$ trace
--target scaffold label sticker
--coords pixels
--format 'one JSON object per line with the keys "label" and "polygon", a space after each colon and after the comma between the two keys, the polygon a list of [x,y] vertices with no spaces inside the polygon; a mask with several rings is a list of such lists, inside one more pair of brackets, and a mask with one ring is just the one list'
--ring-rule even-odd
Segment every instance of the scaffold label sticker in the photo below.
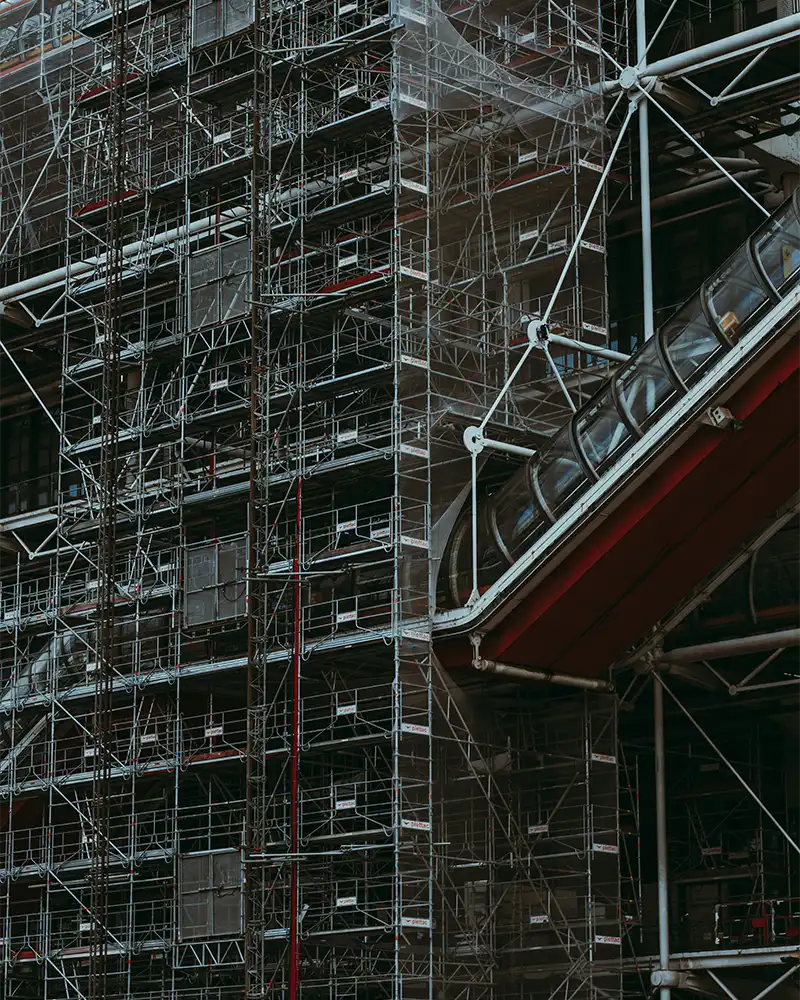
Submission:
{"label": "scaffold label sticker", "polygon": [[348,907],[357,905],[357,896],[344,896],[336,898],[336,904],[337,908]]}
{"label": "scaffold label sticker", "polygon": [[351,254],[339,258],[338,265],[340,268],[354,265],[358,263],[358,254]]}
{"label": "scaffold label sticker", "polygon": [[429,822],[403,818],[401,821],[401,827],[403,828],[426,832],[430,832],[431,828],[431,824]]}
{"label": "scaffold label sticker", "polygon": [[354,94],[358,93],[358,84],[354,83],[347,86],[343,87],[339,90],[339,95],[340,99],[345,98]]}
{"label": "scaffold label sticker", "polygon": [[424,725],[402,722],[400,728],[402,732],[415,735],[419,735],[430,736],[430,727]]}
{"label": "scaffold label sticker", "polygon": [[427,370],[429,366],[427,360],[414,357],[410,355],[402,354],[401,357],[401,363],[407,364]]}
{"label": "scaffold label sticker", "polygon": [[391,527],[382,527],[370,530],[370,538],[377,539],[389,537],[391,533]]}
{"label": "scaffold label sticker", "polygon": [[146,733],[140,736],[140,745],[152,744],[157,741],[157,733]]}
{"label": "scaffold label sticker", "polygon": [[538,238],[539,234],[539,229],[535,228],[521,232],[519,236],[519,241],[523,242],[531,240]]}
{"label": "scaffold label sticker", "polygon": [[556,241],[548,242],[548,251],[558,249],[565,248],[567,244],[567,240],[564,238]]}
{"label": "scaffold label sticker", "polygon": [[403,534],[401,537],[401,543],[417,548],[428,549],[428,543],[426,540]]}
{"label": "scaffold label sticker", "polygon": [[577,36],[575,40],[577,47],[595,54],[599,54],[601,51],[600,47],[596,44],[585,40]]}
{"label": "scaffold label sticker", "polygon": [[422,642],[430,642],[430,634],[421,631],[409,629],[402,629],[402,637]]}
{"label": "scaffold label sticker", "polygon": [[280,938],[288,936],[288,928],[271,928],[264,931],[264,938]]}
{"label": "scaffold label sticker", "polygon": [[337,799],[335,803],[335,807],[337,811],[342,811],[356,808],[356,798],[344,798],[342,799]]}
{"label": "scaffold label sticker", "polygon": [[351,704],[337,705],[336,708],[336,716],[351,716],[356,714],[357,708],[356,703],[349,703]]}
{"label": "scaffold label sticker", "polygon": [[712,847],[705,847],[701,848],[701,856],[705,857],[712,856],[720,856],[722,853],[722,846],[714,846]]}
{"label": "scaffold label sticker", "polygon": [[427,103],[424,101],[409,94],[401,94],[401,100],[406,103],[423,110],[427,110]]}
{"label": "scaffold label sticker", "polygon": [[542,824],[536,824],[528,826],[528,834],[538,834],[547,833],[549,830],[549,823]]}
{"label": "scaffold label sticker", "polygon": [[591,323],[585,320],[582,324],[582,328],[590,332],[595,333],[601,336],[606,336],[607,332],[605,328]]}
{"label": "scaffold label sticker", "polygon": [[350,622],[356,621],[357,617],[357,611],[348,611],[344,612],[337,613],[336,619],[337,623],[341,623]]}
{"label": "scaffold label sticker", "polygon": [[545,914],[539,914],[535,915],[529,915],[529,924],[534,925],[540,925],[544,924],[549,923],[549,916]]}
{"label": "scaffold label sticker", "polygon": [[426,918],[411,917],[401,916],[401,927],[408,927],[426,929],[431,929],[431,921]]}
{"label": "scaffold label sticker", "polygon": [[354,530],[357,528],[357,519],[352,519],[336,523],[336,529],[338,533]]}
{"label": "scaffold label sticker", "polygon": [[404,20],[409,20],[423,25],[427,23],[426,17],[418,11],[403,7],[399,9],[399,17]]}
{"label": "scaffold label sticker", "polygon": [[422,458],[428,458],[428,450],[417,446],[401,443],[400,448],[400,452]]}
{"label": "scaffold label sticker", "polygon": [[205,729],[205,737],[213,737],[222,736],[224,732],[222,725],[216,725],[214,726],[207,726]]}
{"label": "scaffold label sticker", "polygon": [[523,163],[538,160],[538,153],[537,149],[532,151],[520,152],[518,155],[518,163]]}
{"label": "scaffold label sticker", "polygon": [[428,281],[428,274],[423,271],[403,265],[400,265],[400,274],[423,281]]}
{"label": "scaffold label sticker", "polygon": [[216,390],[228,387],[228,377],[223,377],[225,378],[216,379],[210,382],[210,390]]}
{"label": "scaffold label sticker", "polygon": [[602,844],[598,843],[592,843],[592,851],[598,853],[614,854],[614,855],[618,854],[618,847],[615,845]]}
{"label": "scaffold label sticker", "polygon": [[597,762],[613,764],[617,762],[616,756],[592,752],[591,755],[591,760]]}
{"label": "scaffold label sticker", "polygon": [[359,171],[359,167],[355,167],[344,171],[339,174],[340,181],[346,181],[358,177]]}
{"label": "scaffold label sticker", "polygon": [[351,441],[356,440],[358,436],[357,430],[349,430],[337,433],[337,443],[345,443]]}
{"label": "scaffold label sticker", "polygon": [[603,246],[599,244],[589,241],[581,240],[580,245],[582,248],[591,250],[600,253],[604,253],[605,251]]}
{"label": "scaffold label sticker", "polygon": [[292,562],[288,559],[283,561],[271,564],[267,568],[267,574],[284,572],[292,569]]}
{"label": "scaffold label sticker", "polygon": [[422,194],[428,195],[428,190],[427,186],[409,179],[401,177],[401,186]]}
{"label": "scaffold label sticker", "polygon": [[585,168],[590,169],[598,173],[602,173],[604,169],[602,165],[596,164],[586,159],[581,158],[579,161],[579,165]]}
{"label": "scaffold label sticker", "polygon": [[616,936],[604,935],[594,935],[594,944],[606,944],[620,946],[621,944],[621,938]]}

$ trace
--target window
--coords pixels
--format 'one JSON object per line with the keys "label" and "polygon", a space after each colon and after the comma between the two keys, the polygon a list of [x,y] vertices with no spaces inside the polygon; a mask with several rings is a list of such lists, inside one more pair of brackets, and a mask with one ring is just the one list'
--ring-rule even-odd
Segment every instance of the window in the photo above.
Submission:
{"label": "window", "polygon": [[220,853],[193,855],[181,858],[180,915],[180,932],[183,940],[228,935],[239,935],[242,931],[242,882],[241,857],[239,851],[228,851]]}

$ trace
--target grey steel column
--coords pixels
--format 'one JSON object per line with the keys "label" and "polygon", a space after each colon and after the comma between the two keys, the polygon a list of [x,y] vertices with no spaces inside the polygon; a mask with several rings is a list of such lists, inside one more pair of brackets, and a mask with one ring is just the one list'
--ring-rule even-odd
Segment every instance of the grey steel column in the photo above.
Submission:
{"label": "grey steel column", "polygon": [[[645,339],[650,339],[654,332],[651,206],[648,100],[640,91],[638,101],[639,156],[642,242],[643,307],[644,333]],[[645,14],[645,0],[636,0],[637,56],[638,69],[645,66],[647,42]]]}
{"label": "grey steel column", "polygon": [[[670,941],[669,936],[668,852],[667,847],[665,777],[664,726],[663,707],[663,690],[658,678],[653,676],[654,735],[655,751],[655,776],[657,839],[658,893],[659,954],[659,968],[663,971],[669,970]],[[661,985],[659,989],[660,1000],[671,1000],[671,987]]]}

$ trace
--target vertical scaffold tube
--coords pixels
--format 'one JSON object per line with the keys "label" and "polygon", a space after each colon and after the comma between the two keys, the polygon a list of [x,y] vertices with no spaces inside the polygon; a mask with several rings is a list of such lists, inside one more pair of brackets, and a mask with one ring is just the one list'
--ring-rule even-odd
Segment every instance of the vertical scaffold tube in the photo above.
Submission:
{"label": "vertical scaffold tube", "polygon": [[302,477],[298,477],[296,497],[296,533],[293,566],[294,588],[294,608],[292,674],[292,717],[291,772],[291,792],[290,843],[291,861],[289,971],[289,1000],[297,1000],[299,993],[300,965],[299,887],[298,855],[299,843],[299,794],[298,789],[300,736],[299,732],[300,714],[299,707],[302,628],[301,623],[302,606],[301,595]]}
{"label": "vertical scaffold tube", "polygon": [[[670,941],[669,932],[668,858],[667,845],[666,811],[664,730],[663,699],[663,689],[658,676],[653,676],[655,772],[657,838],[658,906],[659,948],[659,968],[663,971],[669,970]],[[659,990],[660,1000],[671,1000],[671,987],[662,985]]]}

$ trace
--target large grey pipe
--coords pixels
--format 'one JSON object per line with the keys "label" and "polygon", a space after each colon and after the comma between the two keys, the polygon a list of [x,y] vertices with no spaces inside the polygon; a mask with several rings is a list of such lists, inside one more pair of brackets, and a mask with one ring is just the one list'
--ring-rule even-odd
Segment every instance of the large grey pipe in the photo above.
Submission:
{"label": "large grey pipe", "polygon": [[788,648],[794,646],[800,646],[800,628],[762,634],[679,648],[663,652],[660,657],[665,661],[676,663],[690,663]]}
{"label": "large grey pipe", "polygon": [[514,680],[546,683],[586,690],[606,692],[614,692],[614,686],[611,682],[599,679],[587,678],[541,670],[526,668],[482,658],[478,658],[473,661],[473,666],[479,671]]}
{"label": "large grey pipe", "polygon": [[[59,286],[69,278],[83,277],[103,268],[109,263],[110,255],[105,253],[58,268],[0,288],[0,303],[18,298],[26,294],[51,286]],[[245,207],[235,207],[224,212],[219,216],[210,216],[184,226],[176,227],[155,235],[149,239],[137,241],[124,245],[120,252],[123,259],[130,258],[142,253],[149,253],[156,249],[192,236],[197,236],[219,225],[236,221],[249,213]]]}

